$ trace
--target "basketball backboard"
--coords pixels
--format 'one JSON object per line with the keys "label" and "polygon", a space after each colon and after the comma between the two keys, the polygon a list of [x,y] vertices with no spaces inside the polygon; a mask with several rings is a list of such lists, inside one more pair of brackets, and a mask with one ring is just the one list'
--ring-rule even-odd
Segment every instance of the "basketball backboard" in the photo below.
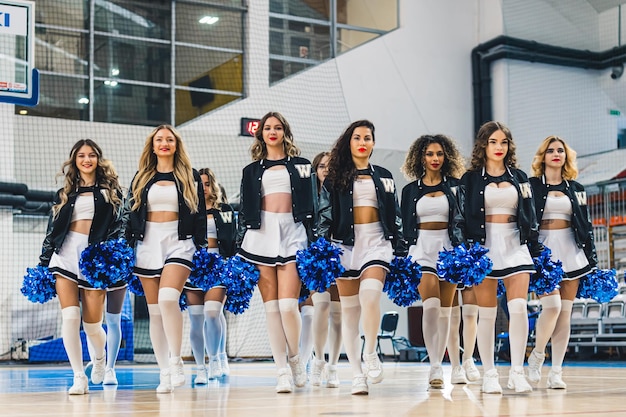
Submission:
{"label": "basketball backboard", "polygon": [[39,94],[39,80],[38,71],[34,68],[35,44],[35,3],[31,1],[19,0],[0,0],[0,102],[19,104],[29,106],[37,105]]}

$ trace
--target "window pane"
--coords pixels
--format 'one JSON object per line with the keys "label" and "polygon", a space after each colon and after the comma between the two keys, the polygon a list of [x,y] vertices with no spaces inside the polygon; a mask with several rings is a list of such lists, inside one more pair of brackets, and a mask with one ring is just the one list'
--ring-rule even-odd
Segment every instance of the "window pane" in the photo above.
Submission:
{"label": "window pane", "polygon": [[243,16],[242,12],[233,12],[206,6],[190,5],[177,3],[176,12],[176,41],[217,47],[241,50],[243,49],[242,31],[243,21]]}
{"label": "window pane", "polygon": [[22,109],[26,109],[29,115],[48,117],[52,117],[64,119],[85,120],[89,120],[88,107],[88,103],[82,104],[78,101],[88,97],[89,84],[87,79],[54,75],[40,74],[40,91],[39,104],[34,107],[26,107],[16,106],[16,115]]}
{"label": "window pane", "polygon": [[89,0],[37,0],[35,10],[36,20],[36,24],[41,24],[66,27],[76,29],[89,29]]}
{"label": "window pane", "polygon": [[88,75],[89,43],[89,38],[87,33],[75,32],[68,32],[60,30],[43,28],[37,27],[35,31],[36,34],[35,57],[36,68],[40,70],[70,74]]}
{"label": "window pane", "polygon": [[[243,78],[242,72],[243,62],[242,55],[230,53],[213,51],[195,48],[178,46],[176,49],[176,85],[194,86],[198,88],[210,88],[238,92],[243,92],[242,82]],[[203,83],[202,78],[209,76],[210,84]]]}
{"label": "window pane", "polygon": [[314,24],[280,19],[272,19],[275,24],[270,31],[270,53],[276,55],[291,56],[289,57],[311,59],[321,61],[330,58],[330,30],[328,26]]}
{"label": "window pane", "polygon": [[179,125],[195,118],[203,114],[211,111],[230,102],[241,99],[241,97],[229,95],[209,93],[203,93],[194,91],[176,90],[176,125]]}
{"label": "window pane", "polygon": [[357,1],[351,0],[337,0],[337,23],[388,31],[397,28],[398,24],[398,0],[361,0]]}
{"label": "window pane", "polygon": [[110,83],[95,81],[94,86],[95,91],[94,106],[94,121],[131,124],[136,125],[158,125],[164,123],[170,123],[170,92],[168,88],[147,87],[121,83],[114,85]]}
{"label": "window pane", "polygon": [[133,1],[107,0],[95,0],[94,22],[95,30],[99,31],[132,36],[166,40],[171,39],[171,2],[168,0],[137,0]]}
{"label": "window pane", "polygon": [[337,46],[337,54],[340,54],[360,45],[371,40],[376,38],[381,35],[377,34],[347,29],[338,29]]}
{"label": "window pane", "polygon": [[329,0],[270,0],[270,12],[276,13],[287,14],[300,17],[311,18],[323,20],[330,20],[330,9]]}
{"label": "window pane", "polygon": [[274,83],[299,72],[316,65],[312,63],[305,63],[285,61],[277,59],[270,59],[270,83]]}
{"label": "window pane", "polygon": [[147,42],[104,36],[95,36],[94,40],[95,46],[94,73],[95,77],[110,77],[129,80],[134,80],[166,84],[170,84],[171,76],[171,47],[167,44]]}

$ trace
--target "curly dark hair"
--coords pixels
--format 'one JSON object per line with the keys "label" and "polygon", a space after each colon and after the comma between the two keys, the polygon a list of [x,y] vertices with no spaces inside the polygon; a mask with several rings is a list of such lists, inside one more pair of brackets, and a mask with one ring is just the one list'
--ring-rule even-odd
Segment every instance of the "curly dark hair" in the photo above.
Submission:
{"label": "curly dark hair", "polygon": [[518,168],[518,162],[515,154],[516,148],[510,129],[507,126],[500,122],[494,121],[490,121],[483,124],[478,131],[474,146],[469,170],[474,171],[482,169],[485,165],[486,161],[486,154],[485,150],[488,145],[490,136],[495,132],[499,130],[503,132],[508,140],[508,151],[503,164],[508,167]]}
{"label": "curly dark hair", "polygon": [[440,134],[434,135],[423,135],[416,139],[409,149],[404,163],[401,169],[407,179],[414,180],[421,178],[426,172],[424,165],[425,153],[428,146],[434,143],[441,145],[444,153],[444,161],[440,173],[444,176],[459,178],[464,171],[464,161],[454,141],[448,136]]}
{"label": "curly dark hair", "polygon": [[357,177],[357,170],[352,158],[350,147],[350,142],[355,129],[359,127],[366,127],[370,129],[374,143],[375,141],[375,128],[372,122],[368,120],[358,120],[349,125],[336,142],[330,154],[329,171],[326,180],[333,184],[333,187],[342,192],[349,190],[351,184]]}

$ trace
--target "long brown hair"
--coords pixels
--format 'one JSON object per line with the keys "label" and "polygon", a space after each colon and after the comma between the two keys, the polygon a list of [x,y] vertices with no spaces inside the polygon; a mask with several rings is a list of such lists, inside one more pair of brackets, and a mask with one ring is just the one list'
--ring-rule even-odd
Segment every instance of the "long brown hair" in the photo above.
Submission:
{"label": "long brown hair", "polygon": [[335,188],[342,192],[348,191],[351,183],[356,179],[356,175],[357,170],[353,160],[350,148],[350,141],[355,129],[359,127],[365,127],[370,129],[373,142],[375,142],[375,128],[372,122],[368,120],[358,120],[349,125],[336,142],[331,152],[327,180],[332,183]]}
{"label": "long brown hair", "polygon": [[293,135],[289,124],[283,115],[277,112],[268,112],[261,120],[258,128],[255,133],[255,140],[252,144],[250,150],[253,161],[258,161],[267,157],[267,147],[263,139],[263,129],[268,119],[274,116],[283,125],[284,135],[283,146],[286,155],[291,157],[300,155],[300,150],[294,143]]}
{"label": "long brown hair", "polygon": [[500,122],[494,121],[490,121],[483,124],[478,131],[474,146],[469,170],[476,171],[485,167],[486,161],[486,154],[485,150],[488,144],[490,136],[495,132],[499,130],[504,133],[508,141],[508,151],[505,157],[504,162],[505,167],[510,167],[517,168],[518,166],[517,159],[515,153],[516,149],[510,129],[507,126]]}
{"label": "long brown hair", "polygon": [[225,203],[220,185],[219,184],[213,171],[209,168],[203,168],[199,170],[199,175],[206,175],[209,180],[209,186],[210,188],[208,197],[206,197],[206,200],[213,208],[220,209],[222,204]]}

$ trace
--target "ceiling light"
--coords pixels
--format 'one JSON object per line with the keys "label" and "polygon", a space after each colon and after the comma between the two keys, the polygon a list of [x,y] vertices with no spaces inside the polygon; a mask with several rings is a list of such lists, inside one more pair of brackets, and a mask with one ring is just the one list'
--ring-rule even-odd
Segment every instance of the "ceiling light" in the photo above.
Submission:
{"label": "ceiling light", "polygon": [[79,104],[87,104],[89,103],[89,99],[85,97],[81,97],[78,101]]}
{"label": "ceiling light", "polygon": [[119,69],[115,68],[114,68],[112,69],[111,70],[111,76],[118,76],[120,72]]}
{"label": "ceiling light", "polygon": [[219,17],[213,16],[207,16],[209,15],[202,17],[199,21],[199,23],[204,24],[211,25],[216,23],[219,19]]}
{"label": "ceiling light", "polygon": [[28,114],[28,110],[24,109],[20,109],[22,110],[19,110],[19,114],[22,115],[26,115]]}

